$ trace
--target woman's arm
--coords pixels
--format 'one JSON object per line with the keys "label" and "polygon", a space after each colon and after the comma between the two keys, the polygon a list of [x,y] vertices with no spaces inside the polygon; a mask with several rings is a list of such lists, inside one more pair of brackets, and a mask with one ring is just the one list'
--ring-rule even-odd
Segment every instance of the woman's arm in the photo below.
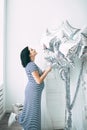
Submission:
{"label": "woman's arm", "polygon": [[32,74],[35,80],[38,84],[41,84],[49,72],[51,71],[52,67],[48,67],[48,68],[44,70],[43,74],[40,76],[38,72],[39,71],[36,71],[32,72]]}

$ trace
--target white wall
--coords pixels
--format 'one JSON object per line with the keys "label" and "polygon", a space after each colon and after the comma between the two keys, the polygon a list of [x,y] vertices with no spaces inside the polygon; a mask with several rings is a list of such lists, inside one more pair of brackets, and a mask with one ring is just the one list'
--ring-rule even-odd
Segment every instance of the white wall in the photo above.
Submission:
{"label": "white wall", "polygon": [[[21,65],[20,60],[20,53],[21,49],[27,45],[31,46],[35,48],[39,51],[40,51],[40,41],[42,33],[44,32],[46,28],[54,28],[59,26],[63,20],[67,19],[73,27],[82,28],[83,26],[87,24],[87,12],[86,8],[87,2],[86,0],[7,0],[7,45],[6,43],[7,48],[6,61],[7,61],[6,66],[6,106],[7,110],[11,110],[11,107],[13,103],[18,102],[23,102],[24,96],[24,89],[26,85],[27,78],[24,70]],[[39,54],[38,58],[41,58],[41,55]]]}
{"label": "white wall", "polygon": [[0,0],[0,120],[2,118],[4,114],[6,109],[5,108],[5,60],[4,55],[5,57],[4,52],[5,52],[4,49],[5,39],[4,41],[5,37],[5,0]]}

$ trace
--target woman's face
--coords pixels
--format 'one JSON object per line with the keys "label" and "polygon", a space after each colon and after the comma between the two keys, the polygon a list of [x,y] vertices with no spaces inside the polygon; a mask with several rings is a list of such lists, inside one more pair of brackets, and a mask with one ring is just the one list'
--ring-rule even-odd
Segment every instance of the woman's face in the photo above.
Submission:
{"label": "woman's face", "polygon": [[30,53],[30,57],[31,56],[35,57],[37,53],[35,49],[29,48]]}

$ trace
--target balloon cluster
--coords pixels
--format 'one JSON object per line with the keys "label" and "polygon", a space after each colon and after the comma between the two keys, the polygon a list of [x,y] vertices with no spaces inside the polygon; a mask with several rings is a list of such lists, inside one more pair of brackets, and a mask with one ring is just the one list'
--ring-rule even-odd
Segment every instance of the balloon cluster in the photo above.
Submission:
{"label": "balloon cluster", "polygon": [[53,67],[57,67],[57,68],[61,66],[63,67],[66,66],[70,66],[68,67],[74,66],[74,61],[75,57],[82,58],[86,58],[87,56],[87,26],[86,26],[81,29],[76,28],[72,27],[68,21],[67,20],[63,22],[62,23],[57,29],[55,29],[50,31],[47,29],[41,40],[41,44],[43,45],[44,55],[44,57],[48,63],[49,62]]}

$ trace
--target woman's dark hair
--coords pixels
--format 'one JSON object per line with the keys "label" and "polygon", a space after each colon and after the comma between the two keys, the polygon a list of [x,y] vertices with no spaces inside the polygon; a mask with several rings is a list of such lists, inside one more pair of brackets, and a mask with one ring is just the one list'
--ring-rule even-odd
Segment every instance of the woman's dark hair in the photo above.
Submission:
{"label": "woman's dark hair", "polygon": [[29,47],[25,47],[21,52],[20,54],[21,62],[24,68],[25,67],[26,67],[29,62],[31,61],[29,56],[30,52],[28,48]]}

